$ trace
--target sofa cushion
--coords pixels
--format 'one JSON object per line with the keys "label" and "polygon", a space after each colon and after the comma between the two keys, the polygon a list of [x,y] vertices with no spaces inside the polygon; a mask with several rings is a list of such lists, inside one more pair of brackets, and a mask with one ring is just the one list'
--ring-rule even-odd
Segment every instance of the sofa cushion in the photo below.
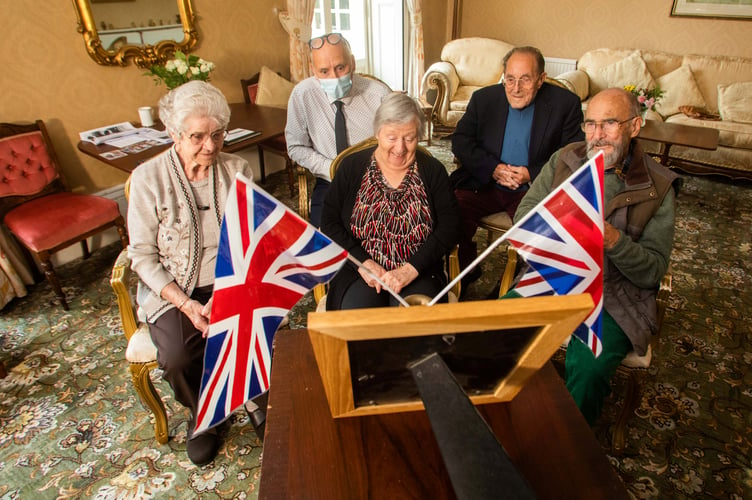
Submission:
{"label": "sofa cushion", "polygon": [[636,51],[633,49],[617,49],[601,48],[588,51],[579,58],[577,64],[577,69],[590,73],[595,70],[609,65],[619,61],[629,56]]}
{"label": "sofa cushion", "polygon": [[460,80],[460,85],[476,86],[478,87],[490,85],[499,81],[503,72],[503,57],[515,46],[499,40],[477,37],[455,39],[444,46],[441,53],[441,60],[453,63]]}
{"label": "sofa cushion", "polygon": [[734,122],[748,123],[752,123],[752,81],[748,82],[738,82],[725,85],[718,85],[718,105],[719,113],[722,119]]}
{"label": "sofa cushion", "polygon": [[286,109],[294,84],[282,77],[266,66],[262,66],[260,72],[256,100],[256,104]]}
{"label": "sofa cushion", "polygon": [[689,117],[681,113],[668,117],[666,122],[698,127],[713,128],[719,130],[719,147],[725,147],[752,150],[752,124],[726,121],[719,121],[703,120]]}
{"label": "sofa cushion", "polygon": [[685,105],[703,108],[707,105],[698,87],[691,69],[689,66],[683,65],[675,70],[657,79],[657,86],[665,92],[662,98],[656,106],[656,110],[664,117],[670,116],[679,112],[679,107]]}
{"label": "sofa cushion", "polygon": [[607,66],[595,69],[590,75],[590,96],[594,95],[604,89],[612,87],[622,87],[626,85],[634,85],[639,88],[651,88],[655,86],[655,82],[639,52],[635,51],[627,57]]}
{"label": "sofa cushion", "polygon": [[475,86],[460,86],[450,102],[449,109],[456,111],[466,111],[468,103],[473,92],[483,87]]}
{"label": "sofa cushion", "polygon": [[691,67],[700,90],[706,102],[707,111],[713,113],[718,111],[717,94],[717,85],[727,83],[752,81],[752,64],[749,58],[718,56],[686,55],[682,63]]}
{"label": "sofa cushion", "polygon": [[648,70],[655,80],[656,79],[675,70],[681,66],[683,57],[679,55],[658,51],[641,50],[640,53],[647,66]]}
{"label": "sofa cushion", "polygon": [[589,78],[586,72],[578,69],[566,72],[556,76],[555,79],[561,85],[574,93],[579,97],[580,101],[586,100],[589,96]]}

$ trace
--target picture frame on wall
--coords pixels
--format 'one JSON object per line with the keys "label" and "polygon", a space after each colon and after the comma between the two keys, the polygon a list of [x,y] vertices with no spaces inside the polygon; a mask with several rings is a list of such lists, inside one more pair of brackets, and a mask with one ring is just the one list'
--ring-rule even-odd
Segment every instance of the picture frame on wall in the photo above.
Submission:
{"label": "picture frame on wall", "polygon": [[694,0],[673,0],[671,16],[676,17],[698,17],[726,19],[740,19],[747,20],[752,19],[752,0],[714,0],[710,1]]}

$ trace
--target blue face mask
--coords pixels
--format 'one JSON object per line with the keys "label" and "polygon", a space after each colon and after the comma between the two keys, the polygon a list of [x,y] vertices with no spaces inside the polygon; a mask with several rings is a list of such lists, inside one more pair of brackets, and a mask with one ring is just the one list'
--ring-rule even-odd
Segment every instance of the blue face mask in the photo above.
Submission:
{"label": "blue face mask", "polygon": [[351,74],[348,73],[339,78],[323,79],[319,79],[322,90],[332,99],[340,99],[349,93],[352,86],[352,81]]}

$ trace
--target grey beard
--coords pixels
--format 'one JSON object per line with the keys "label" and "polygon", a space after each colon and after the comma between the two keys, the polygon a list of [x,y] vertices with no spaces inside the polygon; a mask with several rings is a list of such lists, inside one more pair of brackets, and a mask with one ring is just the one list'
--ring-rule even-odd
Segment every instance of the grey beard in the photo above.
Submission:
{"label": "grey beard", "polygon": [[620,164],[623,157],[624,149],[620,143],[602,140],[602,141],[588,142],[586,150],[588,159],[591,159],[598,153],[592,148],[597,147],[601,147],[607,145],[612,147],[612,152],[604,154],[604,164],[606,169],[612,168]]}

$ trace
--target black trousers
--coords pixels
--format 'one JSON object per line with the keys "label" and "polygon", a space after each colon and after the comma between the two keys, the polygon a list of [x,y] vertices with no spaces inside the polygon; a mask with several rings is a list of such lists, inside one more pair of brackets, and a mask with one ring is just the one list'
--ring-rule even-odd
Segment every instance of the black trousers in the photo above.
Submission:
{"label": "black trousers", "polygon": [[310,207],[310,220],[311,224],[318,228],[321,224],[321,219],[323,207],[324,199],[329,188],[330,182],[317,177],[315,183],[310,199],[311,206]]}
{"label": "black trousers", "polygon": [[[149,323],[150,335],[157,349],[157,358],[158,364],[163,371],[163,377],[170,385],[173,390],[176,400],[188,408],[193,416],[197,415],[198,401],[202,374],[206,340],[202,336],[202,332],[196,329],[188,317],[177,309],[173,308],[163,314],[153,323]],[[211,297],[213,286],[208,286],[195,289],[191,298],[205,305]],[[268,395],[268,391],[252,399],[261,409],[266,409]]]}
{"label": "black trousers", "polygon": [[[343,297],[340,309],[351,309],[381,307],[396,306],[400,303],[387,291],[382,289],[378,294],[375,289],[371,287],[362,279],[358,278],[347,289]],[[433,298],[446,284],[443,279],[429,275],[419,275],[416,279],[401,290],[400,294],[403,298],[413,294],[421,294]],[[447,296],[440,298],[440,302],[447,302]]]}
{"label": "black trousers", "polygon": [[[164,373],[163,378],[168,381],[173,390],[176,400],[191,410],[192,415],[196,415],[201,380],[203,369],[203,363],[206,340],[202,336],[202,332],[196,329],[188,317],[175,307],[162,314],[154,323],[149,323],[150,335],[157,349],[157,358],[158,364]],[[195,289],[191,298],[203,304],[207,303],[212,294],[213,286],[208,286]]]}

